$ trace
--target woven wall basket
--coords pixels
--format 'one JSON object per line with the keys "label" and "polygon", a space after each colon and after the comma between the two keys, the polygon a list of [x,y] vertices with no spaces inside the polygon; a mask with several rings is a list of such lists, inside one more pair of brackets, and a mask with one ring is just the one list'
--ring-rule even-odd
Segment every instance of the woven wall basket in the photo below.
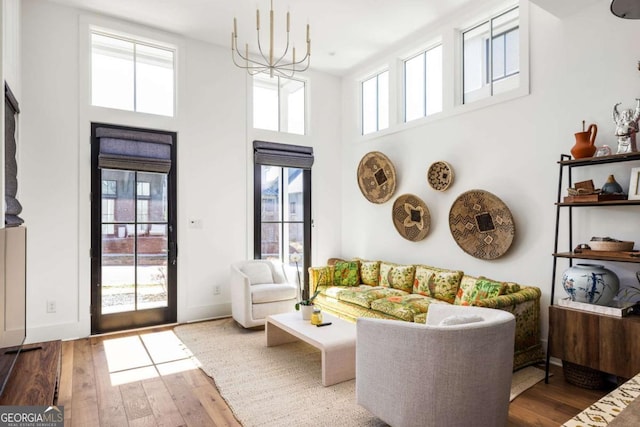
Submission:
{"label": "woven wall basket", "polygon": [[495,259],[503,255],[512,244],[515,233],[515,226],[510,210],[498,197],[486,191],[480,190],[471,190],[462,194],[454,201],[449,214],[449,224],[452,236],[456,242],[465,252],[474,257],[488,260]]}
{"label": "woven wall basket", "polygon": [[414,195],[410,194],[405,194],[400,196],[395,200],[392,211],[393,222],[396,229],[401,236],[410,241],[419,241],[425,238],[428,233],[430,226],[430,213],[427,206],[421,199]]}
{"label": "woven wall basket", "polygon": [[396,173],[395,168],[391,161],[381,152],[374,151],[366,154],[360,161],[357,172],[358,185],[362,193],[366,199],[373,203],[381,204],[389,200],[394,194],[396,187]]}

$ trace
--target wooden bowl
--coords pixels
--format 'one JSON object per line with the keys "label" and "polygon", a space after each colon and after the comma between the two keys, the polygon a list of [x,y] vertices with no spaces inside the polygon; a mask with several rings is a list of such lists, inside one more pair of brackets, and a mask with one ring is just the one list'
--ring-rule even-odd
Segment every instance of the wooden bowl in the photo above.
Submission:
{"label": "wooden bowl", "polygon": [[618,252],[623,251],[632,251],[634,246],[634,241],[621,241],[617,242],[609,241],[589,241],[588,245],[592,250],[597,251],[614,251]]}

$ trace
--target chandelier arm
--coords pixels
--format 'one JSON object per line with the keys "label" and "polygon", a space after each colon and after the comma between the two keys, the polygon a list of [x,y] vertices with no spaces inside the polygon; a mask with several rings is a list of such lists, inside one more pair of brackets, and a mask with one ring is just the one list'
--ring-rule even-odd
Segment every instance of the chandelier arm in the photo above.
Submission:
{"label": "chandelier arm", "polygon": [[244,63],[250,62],[258,64],[258,63],[244,56],[236,50],[234,55],[233,51],[232,53],[232,57],[234,64],[240,68],[247,69],[251,66],[239,64],[236,60],[236,54],[242,61],[246,62]]}
{"label": "chandelier arm", "polygon": [[[247,57],[241,53],[236,48],[235,51],[235,55],[236,55],[242,59],[243,61],[251,63],[261,67],[269,68],[269,66],[262,63],[251,58],[252,57]],[[239,65],[236,61],[234,55],[234,63],[239,67],[245,69],[251,68],[250,66],[244,65]],[[233,51],[232,54],[233,56]]]}
{"label": "chandelier arm", "polygon": [[260,55],[263,59],[266,64],[268,64],[267,66],[271,67],[271,65],[269,59],[265,55],[262,49],[260,39],[260,33],[258,29],[257,34],[257,41],[258,51]]}
{"label": "chandelier arm", "polygon": [[290,46],[289,38],[289,34],[287,31],[287,36],[285,49],[283,53],[272,65],[275,67],[284,59],[287,54],[289,50],[289,44]]}
{"label": "chandelier arm", "polygon": [[309,58],[311,57],[309,55],[305,55],[305,57],[295,62],[291,62],[280,64],[279,67],[288,67],[297,66],[302,64],[305,62],[310,62]]}

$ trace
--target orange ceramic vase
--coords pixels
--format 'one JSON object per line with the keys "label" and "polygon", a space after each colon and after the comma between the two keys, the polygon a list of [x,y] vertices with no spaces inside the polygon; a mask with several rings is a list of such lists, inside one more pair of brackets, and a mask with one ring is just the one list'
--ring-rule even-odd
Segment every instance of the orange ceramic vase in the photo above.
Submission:
{"label": "orange ceramic vase", "polygon": [[576,142],[571,151],[572,156],[576,159],[591,157],[595,154],[596,151],[595,140],[597,132],[597,126],[594,124],[590,124],[587,131],[575,133]]}

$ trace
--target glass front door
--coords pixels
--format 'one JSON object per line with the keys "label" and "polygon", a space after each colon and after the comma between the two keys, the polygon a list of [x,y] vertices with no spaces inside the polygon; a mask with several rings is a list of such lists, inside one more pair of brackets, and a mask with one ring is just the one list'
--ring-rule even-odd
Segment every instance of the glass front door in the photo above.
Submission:
{"label": "glass front door", "polygon": [[99,198],[93,197],[92,304],[92,333],[99,333],[176,322],[176,271],[177,257],[175,243],[175,189],[171,173],[105,168],[96,168],[94,172],[93,193],[98,192]]}

